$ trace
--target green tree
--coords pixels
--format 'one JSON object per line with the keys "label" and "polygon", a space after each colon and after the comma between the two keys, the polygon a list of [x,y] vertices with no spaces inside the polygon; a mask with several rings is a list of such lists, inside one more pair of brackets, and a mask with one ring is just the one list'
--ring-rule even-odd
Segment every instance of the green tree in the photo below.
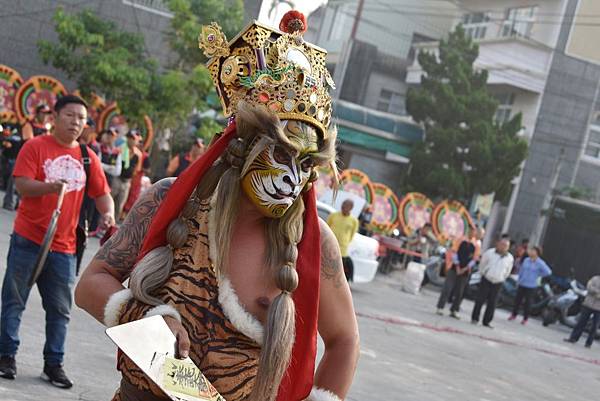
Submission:
{"label": "green tree", "polygon": [[424,71],[420,86],[409,91],[407,98],[407,110],[414,120],[423,124],[425,131],[424,141],[415,148],[411,157],[411,168],[408,181],[410,187],[434,197],[445,197],[467,200],[474,194],[495,192],[501,198],[509,194],[511,181],[519,172],[520,165],[527,153],[527,143],[518,136],[521,126],[521,113],[517,114],[506,123],[497,123],[494,118],[498,103],[487,89],[487,70],[475,69],[473,65],[479,54],[478,46],[466,36],[463,27],[459,26],[446,39],[440,42],[439,56],[425,52],[419,53],[418,60]]}
{"label": "green tree", "polygon": [[65,72],[69,78],[74,80],[84,97],[94,92],[104,97],[108,100],[117,102],[122,113],[135,123],[140,123],[144,115],[150,115],[158,131],[167,128],[177,129],[186,122],[188,117],[193,110],[206,108],[205,98],[212,89],[212,83],[207,69],[202,65],[196,65],[187,71],[177,70],[161,70],[155,60],[148,56],[144,46],[144,40],[141,35],[120,30],[115,23],[98,18],[93,12],[86,10],[74,15],[68,14],[59,8],[54,16],[55,30],[58,36],[57,43],[43,40],[38,43],[39,52],[43,61]]}
{"label": "green tree", "polygon": [[228,39],[232,39],[242,28],[244,15],[243,0],[169,0],[168,5],[174,16],[171,21],[168,37],[171,48],[176,52],[177,58],[174,67],[183,70],[190,70],[198,65],[207,61],[203,53],[198,47],[198,38],[202,25],[207,25],[213,22],[218,22]]}
{"label": "green tree", "polygon": [[92,91],[100,94],[109,100],[117,100],[121,109],[129,116],[137,118],[146,113],[149,107],[147,100],[152,82],[155,78],[156,63],[145,56],[143,38],[139,35],[119,30],[114,23],[100,19],[90,11],[84,11],[76,15],[66,14],[62,9],[58,9],[53,18],[58,39],[58,43],[42,40],[38,42],[39,53],[43,61],[65,72],[70,79],[74,80],[83,96],[87,97]]}

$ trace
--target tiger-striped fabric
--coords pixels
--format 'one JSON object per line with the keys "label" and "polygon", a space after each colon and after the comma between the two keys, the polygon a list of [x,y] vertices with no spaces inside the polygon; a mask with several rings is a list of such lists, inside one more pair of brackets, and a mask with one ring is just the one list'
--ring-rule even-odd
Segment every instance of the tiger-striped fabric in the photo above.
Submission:
{"label": "tiger-striped fabric", "polygon": [[[200,203],[200,210],[194,219],[187,220],[190,235],[185,245],[175,251],[174,266],[165,286],[155,295],[174,308],[181,314],[182,322],[189,335],[191,344],[190,357],[219,392],[228,401],[244,400],[252,390],[257,370],[260,345],[239,331],[227,318],[218,300],[219,288],[217,278],[209,257],[208,218],[210,207],[209,202]],[[141,390],[148,390],[157,395],[163,394],[129,358],[122,353],[117,364],[124,378]],[[133,299],[128,302],[120,318],[121,324],[142,318],[151,307]],[[112,401],[121,401],[122,398],[118,390]]]}

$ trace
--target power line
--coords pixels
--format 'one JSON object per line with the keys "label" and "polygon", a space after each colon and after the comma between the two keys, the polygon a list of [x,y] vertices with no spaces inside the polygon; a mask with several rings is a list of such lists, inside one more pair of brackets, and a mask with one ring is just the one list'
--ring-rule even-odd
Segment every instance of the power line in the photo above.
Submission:
{"label": "power line", "polygon": [[[454,13],[450,10],[443,14],[438,12],[441,8],[437,7],[421,6],[409,5],[404,5],[402,10],[396,8],[388,3],[386,3],[379,1],[379,4],[386,7],[385,9],[369,6],[365,7],[365,10],[386,12],[386,9],[393,8],[394,8],[394,13],[400,14],[415,15],[461,18],[466,14],[463,13]],[[495,9],[491,8],[487,8],[485,11],[477,10],[470,11],[470,13],[479,14],[485,14],[492,13],[495,11],[506,14],[506,11],[514,8],[499,8]],[[558,17],[562,19],[565,15],[561,13],[551,13],[535,12],[535,16]],[[581,18],[600,18],[600,14],[579,14],[573,15],[572,19]],[[523,22],[529,22],[532,20],[510,19],[508,21]],[[490,18],[487,20],[500,21],[506,21],[506,18]],[[556,21],[546,20],[546,22],[554,22]],[[458,8],[460,9],[467,10],[463,7]],[[543,20],[535,19],[538,21],[545,21]],[[408,11],[404,9],[408,7]],[[519,9],[519,7],[513,9]]]}
{"label": "power line", "polygon": [[[376,22],[367,18],[362,17],[361,21],[367,24],[378,28],[385,32],[390,34],[403,36],[411,39],[412,40],[413,36],[402,32],[398,32],[391,29],[387,26]],[[507,57],[511,59],[519,59],[526,64],[528,64],[530,60],[525,58],[503,50],[499,49],[489,48],[489,47],[485,49],[487,51],[501,55]],[[422,23],[413,20],[411,21],[419,25],[427,31],[432,30],[440,31],[438,28],[431,25],[427,26]],[[521,83],[526,87],[530,87],[529,86],[526,81],[521,79]],[[492,70],[497,74],[503,75],[501,74],[503,73],[499,70]],[[340,11],[343,13],[352,16],[354,15],[346,11]],[[520,80],[516,77],[510,78],[514,80]],[[378,3],[385,5],[385,4],[378,0]],[[481,60],[486,58],[480,55]],[[390,6],[392,10],[396,10],[394,8]],[[505,77],[509,77],[507,74]]]}
{"label": "power line", "polygon": [[[0,19],[4,18],[19,17],[36,15],[37,14],[46,13],[54,11],[58,7],[55,6],[47,8],[21,12],[5,14],[0,14]],[[85,0],[78,3],[71,4],[71,7],[77,7],[82,6],[93,3],[96,0]]]}
{"label": "power line", "polygon": [[140,25],[137,13],[137,9],[132,4],[131,8],[134,16],[135,26],[136,24],[137,33],[142,36],[143,46],[147,57],[151,58],[151,54],[146,44],[146,39],[144,35],[143,34],[142,29]]}

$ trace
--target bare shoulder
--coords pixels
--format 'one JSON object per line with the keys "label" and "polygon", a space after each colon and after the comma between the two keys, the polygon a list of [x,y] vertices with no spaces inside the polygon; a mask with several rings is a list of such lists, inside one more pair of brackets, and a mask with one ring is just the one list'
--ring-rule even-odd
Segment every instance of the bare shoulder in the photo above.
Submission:
{"label": "bare shoulder", "polygon": [[331,229],[326,222],[319,218],[321,241],[321,280],[327,280],[334,288],[341,288],[345,281],[341,256],[337,240]]}
{"label": "bare shoulder", "polygon": [[98,252],[95,257],[96,260],[105,262],[121,276],[126,277],[133,266],[141,248],[145,236],[151,221],[175,179],[173,178],[166,178],[157,182],[140,196],[125,220],[119,229],[103,246]]}

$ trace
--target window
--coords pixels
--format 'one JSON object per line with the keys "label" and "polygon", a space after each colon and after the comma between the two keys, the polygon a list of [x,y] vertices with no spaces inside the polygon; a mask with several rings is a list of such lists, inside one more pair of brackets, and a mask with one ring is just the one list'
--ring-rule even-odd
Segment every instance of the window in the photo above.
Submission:
{"label": "window", "polygon": [[385,89],[381,89],[379,100],[376,107],[377,110],[397,114],[405,114],[405,99],[402,94]]}
{"label": "window", "polygon": [[589,134],[587,144],[586,143],[585,155],[593,158],[600,159],[600,112],[597,112],[594,119],[591,124],[589,130]]}
{"label": "window", "polygon": [[467,36],[473,39],[484,39],[486,35],[488,26],[490,19],[489,13],[479,12],[474,13],[466,14],[463,17],[462,24],[465,30]]}
{"label": "window", "polygon": [[515,97],[515,93],[503,93],[494,95],[499,104],[495,114],[494,119],[498,124],[503,124],[509,121],[511,117],[512,109],[514,103]]}
{"label": "window", "polygon": [[530,37],[535,19],[535,14],[537,10],[537,6],[531,7],[511,8],[506,11],[506,18],[502,26],[501,35],[504,37],[523,37],[527,38]]}

